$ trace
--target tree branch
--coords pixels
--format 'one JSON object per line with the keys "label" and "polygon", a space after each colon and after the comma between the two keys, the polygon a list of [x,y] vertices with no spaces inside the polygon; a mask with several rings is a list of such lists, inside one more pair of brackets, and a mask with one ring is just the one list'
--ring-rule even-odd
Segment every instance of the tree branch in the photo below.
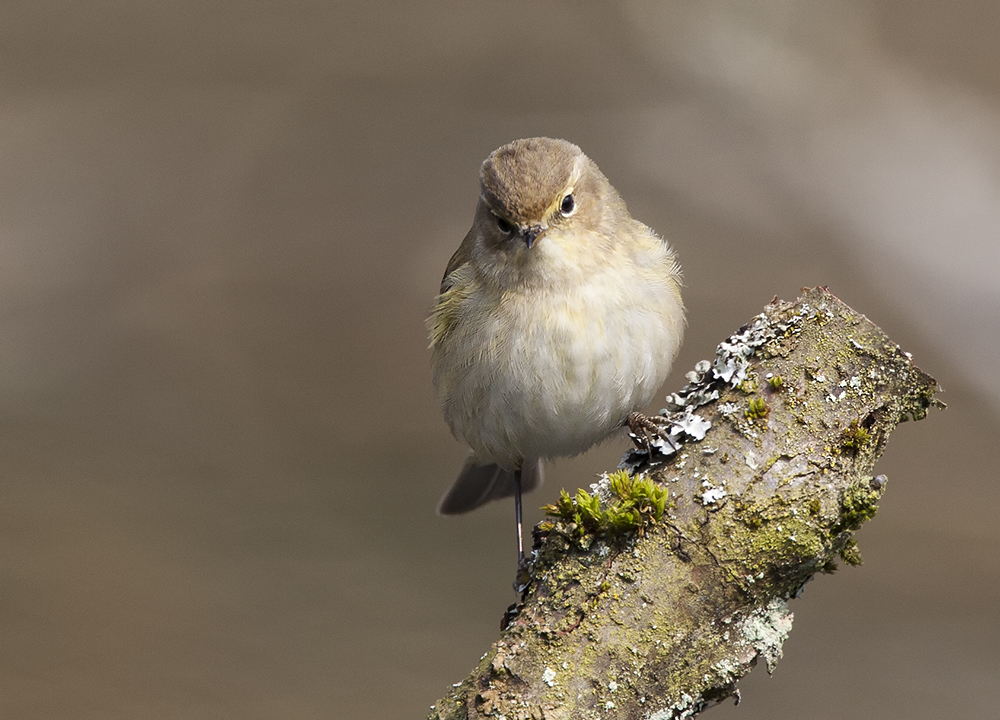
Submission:
{"label": "tree branch", "polygon": [[[714,363],[700,362],[683,390],[668,397],[668,409],[632,436],[639,448],[626,454],[622,466],[647,474],[669,489],[668,508],[659,520],[635,510],[633,529],[582,518],[570,510],[536,528],[531,579],[519,604],[507,613],[503,633],[470,675],[435,706],[430,718],[570,719],[588,717],[687,718],[728,697],[738,697],[736,682],[761,659],[773,670],[793,620],[786,604],[816,572],[833,572],[836,556],[853,565],[861,561],[851,533],[874,515],[887,480],[871,474],[890,433],[901,420],[923,418],[939,387],[876,326],[822,288],[807,290],[793,303],[775,300],[753,321],[720,345]],[[608,517],[624,502],[605,479],[594,488]]]}

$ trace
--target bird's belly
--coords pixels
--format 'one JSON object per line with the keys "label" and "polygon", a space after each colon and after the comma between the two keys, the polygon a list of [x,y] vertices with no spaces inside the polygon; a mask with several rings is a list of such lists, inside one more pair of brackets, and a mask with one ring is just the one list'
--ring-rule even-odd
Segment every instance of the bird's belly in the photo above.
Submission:
{"label": "bird's belly", "polygon": [[581,453],[619,427],[630,412],[646,405],[664,380],[680,341],[678,320],[665,316],[659,298],[647,292],[643,302],[621,302],[621,288],[614,288],[612,298],[599,287],[569,297],[510,299],[491,321],[479,329],[480,351],[464,379],[453,427],[481,457],[512,467],[523,458],[567,456]]}

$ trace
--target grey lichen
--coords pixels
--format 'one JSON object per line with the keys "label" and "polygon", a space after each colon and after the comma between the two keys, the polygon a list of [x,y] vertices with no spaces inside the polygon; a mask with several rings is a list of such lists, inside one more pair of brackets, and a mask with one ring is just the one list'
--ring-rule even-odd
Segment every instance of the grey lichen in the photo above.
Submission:
{"label": "grey lichen", "polygon": [[773,672],[782,654],[782,647],[790,632],[794,616],[783,599],[773,597],[766,607],[755,609],[741,624],[739,631],[743,640],[753,648],[757,656],[764,660],[769,673]]}

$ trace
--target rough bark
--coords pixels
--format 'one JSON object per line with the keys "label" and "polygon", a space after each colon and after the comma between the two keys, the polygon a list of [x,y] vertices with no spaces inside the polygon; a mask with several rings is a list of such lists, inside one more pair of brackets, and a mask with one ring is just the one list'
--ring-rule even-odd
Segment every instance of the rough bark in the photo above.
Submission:
{"label": "rough bark", "polygon": [[[622,461],[633,472],[645,472],[669,489],[669,507],[658,521],[644,517],[640,530],[590,532],[567,517],[542,524],[536,531],[530,582],[504,621],[505,629],[471,674],[436,704],[429,718],[651,718],[689,718],[709,705],[735,695],[737,681],[761,659],[772,671],[793,620],[786,604],[816,572],[832,572],[837,556],[853,565],[861,561],[851,533],[873,516],[887,481],[871,471],[899,421],[924,417],[939,387],[879,328],[822,288],[806,290],[796,302],[772,301],[757,318],[719,346],[715,361],[700,363],[684,390],[671,396],[658,429],[637,433],[636,445]],[[605,506],[612,501],[606,479],[595,488]]]}

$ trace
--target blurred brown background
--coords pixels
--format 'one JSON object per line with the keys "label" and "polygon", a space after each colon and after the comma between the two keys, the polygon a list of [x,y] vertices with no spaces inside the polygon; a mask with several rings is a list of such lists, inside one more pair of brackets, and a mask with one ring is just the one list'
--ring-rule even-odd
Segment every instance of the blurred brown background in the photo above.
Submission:
{"label": "blurred brown background", "polygon": [[[544,134],[573,140],[601,165],[638,217],[671,239],[685,268],[689,335],[667,390],[775,294],[792,300],[801,286],[823,284],[878,323],[946,387],[947,411],[898,429],[879,468],[891,479],[879,517],[859,535],[866,565],[815,580],[793,604],[796,625],[772,680],[760,668],[742,684],[744,704],[709,710],[714,718],[993,718],[1000,703],[1000,486],[997,467],[1000,403],[1000,3],[983,1],[567,3],[221,2],[7,1],[0,12],[0,717],[15,719],[417,718],[473,665],[497,635],[500,615],[513,597],[512,509],[506,502],[458,519],[437,518],[432,509],[464,457],[432,401],[423,321],[447,260],[471,222],[479,163],[493,148],[516,137]],[[586,486],[626,448],[622,438],[550,469],[545,490],[530,497],[531,521],[560,488]]]}

